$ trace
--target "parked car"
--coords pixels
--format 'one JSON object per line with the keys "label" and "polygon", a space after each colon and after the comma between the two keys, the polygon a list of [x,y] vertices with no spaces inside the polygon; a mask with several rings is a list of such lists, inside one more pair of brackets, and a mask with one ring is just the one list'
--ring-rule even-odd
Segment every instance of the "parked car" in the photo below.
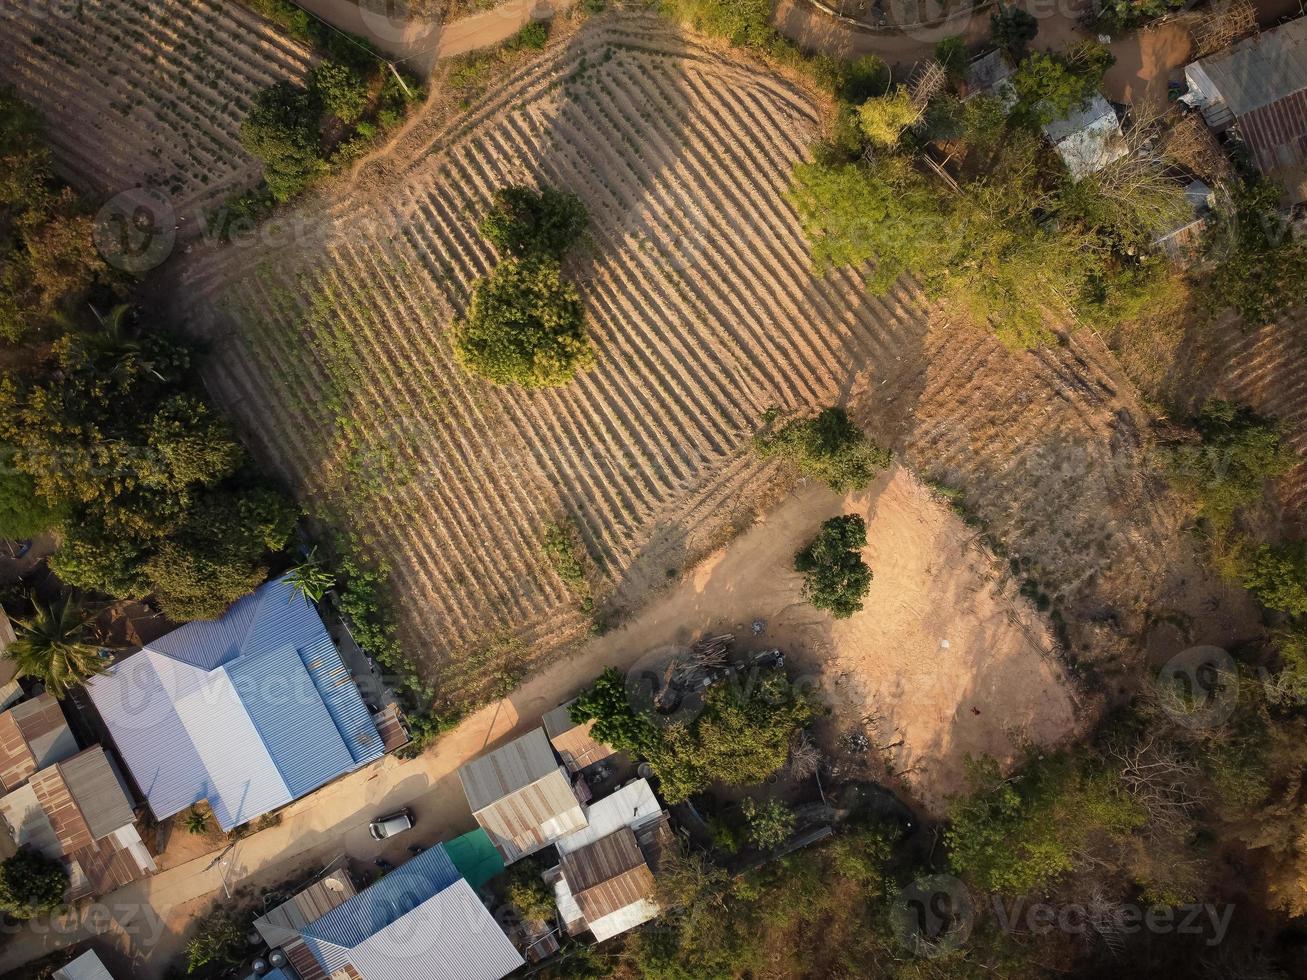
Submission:
{"label": "parked car", "polygon": [[377,840],[384,840],[411,829],[414,825],[414,819],[411,809],[406,808],[386,816],[381,817],[371,823],[369,829],[372,837]]}

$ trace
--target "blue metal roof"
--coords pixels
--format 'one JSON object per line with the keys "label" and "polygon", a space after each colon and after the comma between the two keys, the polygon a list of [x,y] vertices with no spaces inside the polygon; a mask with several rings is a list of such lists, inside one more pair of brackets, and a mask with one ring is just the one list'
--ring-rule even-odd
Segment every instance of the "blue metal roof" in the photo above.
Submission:
{"label": "blue metal roof", "polygon": [[[302,934],[317,953],[320,943],[348,951],[462,878],[442,845],[436,845],[401,866],[301,930]],[[333,969],[324,959],[323,966]]]}
{"label": "blue metal roof", "polygon": [[157,819],[163,819],[206,798],[224,831],[254,818],[380,756],[385,748],[362,698],[314,607],[282,579],[271,582],[235,603],[221,619],[184,625],[88,683],[87,689]]}
{"label": "blue metal roof", "polygon": [[[257,656],[245,655],[229,663],[226,670],[230,680],[292,797],[297,799],[353,767],[355,762],[296,649],[289,645]],[[348,679],[348,674],[332,648],[333,659]]]}
{"label": "blue metal roof", "polygon": [[385,751],[384,744],[356,685],[340,657],[330,636],[323,636],[320,640],[299,650],[299,655],[320,697],[355,763],[360,765],[382,756]]}

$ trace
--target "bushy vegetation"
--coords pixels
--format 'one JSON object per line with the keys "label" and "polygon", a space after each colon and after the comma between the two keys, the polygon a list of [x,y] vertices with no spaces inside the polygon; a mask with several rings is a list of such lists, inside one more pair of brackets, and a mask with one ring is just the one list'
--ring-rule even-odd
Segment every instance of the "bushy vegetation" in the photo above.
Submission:
{"label": "bushy vegetation", "polygon": [[10,470],[0,474],[0,538],[17,541],[23,541],[61,526],[68,515],[36,494],[34,481],[28,476],[20,472]]}
{"label": "bushy vegetation", "polygon": [[[964,103],[946,90],[923,109],[900,91],[856,104],[837,105],[828,141],[817,148],[812,162],[797,164],[789,194],[805,230],[818,273],[839,266],[871,266],[868,288],[883,293],[903,274],[911,274],[977,323],[990,326],[1011,347],[1029,347],[1053,341],[1050,318],[1074,315],[1093,321],[1114,313],[1117,294],[1129,292],[1136,306],[1147,306],[1149,293],[1166,289],[1173,275],[1151,250],[1152,241],[1187,212],[1180,186],[1158,162],[1132,154],[1076,181],[1040,133],[1040,124],[1073,111],[1097,87],[1111,58],[1097,42],[1078,44],[1061,55],[1031,54],[1013,76],[1021,98],[1008,110],[995,97],[977,96]],[[948,145],[950,183],[920,160],[926,145],[935,139]]]}
{"label": "bushy vegetation", "polygon": [[29,846],[21,846],[13,856],[0,863],[0,910],[16,919],[25,920],[56,912],[62,907],[64,895],[69,885],[69,876],[61,862],[49,858]]}
{"label": "bushy vegetation", "polygon": [[280,80],[256,94],[249,114],[241,125],[241,141],[246,150],[263,162],[265,183],[273,199],[280,203],[291,200],[325,172],[327,167],[321,146],[319,130],[322,107],[315,94],[288,81]]}
{"label": "bushy vegetation", "polygon": [[1199,516],[1219,530],[1230,527],[1238,510],[1263,501],[1268,481],[1289,471],[1296,464],[1296,453],[1284,443],[1278,423],[1258,416],[1247,407],[1214,398],[1204,404],[1193,424],[1198,441],[1175,443],[1165,451],[1165,461],[1172,484],[1194,500]]}
{"label": "bushy vegetation", "polygon": [[691,719],[658,724],[633,708],[622,673],[609,667],[570,708],[570,716],[577,724],[593,720],[592,737],[636,758],[648,759],[658,776],[663,797],[670,802],[680,802],[716,783],[734,786],[758,785],[785,765],[792,736],[811,721],[816,709],[808,693],[790,682],[781,668],[767,668],[739,682],[713,684],[704,694],[702,710]]}
{"label": "bushy vegetation", "polygon": [[557,916],[557,907],[552,893],[541,876],[544,869],[538,861],[528,858],[515,863],[508,869],[505,896],[508,903],[515,908],[525,921],[539,923],[551,922]]}
{"label": "bushy vegetation", "polygon": [[549,22],[540,21],[531,21],[522,27],[505,45],[507,50],[512,51],[525,49],[534,50],[542,50],[547,46],[550,30]]}
{"label": "bushy vegetation", "polygon": [[747,797],[741,801],[741,810],[746,822],[749,839],[753,846],[762,850],[769,850],[777,847],[789,839],[795,828],[796,819],[792,810],[779,800],[769,799],[759,802]]}
{"label": "bushy vegetation", "polygon": [[1243,583],[1263,606],[1294,616],[1307,616],[1307,542],[1295,541],[1276,546],[1262,545],[1253,554],[1244,573]]}
{"label": "bushy vegetation", "polygon": [[164,614],[177,621],[214,616],[267,577],[270,557],[283,550],[298,516],[297,508],[252,472],[230,428],[199,395],[190,349],[155,326],[132,333],[70,333],[54,344],[47,358],[25,375],[7,375],[0,383],[0,441],[12,447],[12,466],[30,481],[35,494],[53,513],[66,515],[61,527],[63,542],[50,565],[67,585],[95,593],[137,598],[154,594]]}
{"label": "bushy vegetation", "polygon": [[509,259],[499,263],[490,275],[476,282],[467,316],[454,327],[454,346],[461,364],[468,370],[500,385],[516,384],[529,388],[557,387],[571,383],[576,373],[594,366],[595,352],[585,327],[585,312],[577,289],[564,279],[557,261]]}
{"label": "bushy vegetation", "polygon": [[1015,4],[1001,5],[998,11],[991,15],[991,36],[994,43],[1004,50],[1015,59],[1019,60],[1025,57],[1029,44],[1038,33],[1038,22],[1034,15]]}
{"label": "bushy vegetation", "polygon": [[560,261],[584,233],[588,220],[586,208],[576,195],[546,187],[536,190],[530,187],[517,185],[498,190],[495,194],[489,211],[480,226],[481,233],[501,255],[522,258],[549,258]]}
{"label": "bushy vegetation", "polygon": [[836,619],[848,618],[863,608],[864,600],[870,591],[872,572],[860,555],[867,542],[865,521],[859,514],[836,516],[824,522],[817,536],[795,555],[794,569],[804,575],[803,595],[814,607],[831,612]]}
{"label": "bushy vegetation", "polygon": [[583,612],[590,613],[594,610],[593,592],[586,572],[587,562],[586,550],[573,522],[553,522],[546,526],[542,538],[542,550],[552,566],[576,597]]}
{"label": "bushy vegetation", "polygon": [[39,113],[20,100],[9,86],[0,85],[0,341],[14,345],[40,328],[63,321],[97,281],[106,278],[107,269],[92,242],[92,220],[75,193],[55,180],[52,154],[44,138],[43,122]]}
{"label": "bushy vegetation", "polygon": [[1233,199],[1226,208],[1221,209],[1207,230],[1207,253],[1215,266],[1203,279],[1203,296],[1208,307],[1214,310],[1235,309],[1250,327],[1258,327],[1276,321],[1307,295],[1307,237],[1295,238],[1279,210],[1279,187],[1265,179],[1258,178],[1234,188]]}
{"label": "bushy vegetation", "polygon": [[[762,431],[754,437],[754,449],[762,459],[778,458],[784,460],[805,475],[822,481],[836,493],[865,489],[880,471],[890,464],[891,453],[871,444],[863,431],[854,424],[842,407],[830,407],[811,418],[789,420],[772,431]],[[768,425],[776,419],[776,413],[769,413],[763,422]]]}
{"label": "bushy vegetation", "polygon": [[219,911],[202,918],[198,932],[186,943],[187,972],[193,974],[202,970],[208,972],[218,968],[230,967],[241,962],[245,952],[246,938],[245,930],[235,916]]}

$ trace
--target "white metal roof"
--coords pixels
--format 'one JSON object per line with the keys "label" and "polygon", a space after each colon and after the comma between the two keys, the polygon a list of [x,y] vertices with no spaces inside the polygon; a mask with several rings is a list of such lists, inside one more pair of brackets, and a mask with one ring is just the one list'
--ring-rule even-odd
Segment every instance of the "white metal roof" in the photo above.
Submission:
{"label": "white metal roof", "polygon": [[663,811],[647,779],[637,779],[607,797],[584,808],[589,825],[557,841],[556,846],[560,854],[572,853],[597,841],[625,827],[635,829],[657,818]]}
{"label": "white metal roof", "polygon": [[1101,169],[1127,153],[1128,149],[1115,112],[1104,97],[1096,93],[1081,107],[1064,119],[1055,120],[1043,127],[1043,131],[1055,148],[1074,178],[1080,179]]}
{"label": "white metal roof", "polygon": [[93,950],[88,950],[64,966],[54,971],[51,980],[115,980]]}

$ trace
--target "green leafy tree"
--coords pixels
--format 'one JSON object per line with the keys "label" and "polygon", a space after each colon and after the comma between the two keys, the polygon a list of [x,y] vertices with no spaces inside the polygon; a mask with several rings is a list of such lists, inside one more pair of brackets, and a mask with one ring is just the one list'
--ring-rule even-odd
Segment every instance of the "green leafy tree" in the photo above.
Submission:
{"label": "green leafy tree", "polygon": [[914,102],[906,87],[900,85],[894,91],[883,96],[868,99],[858,108],[862,132],[874,147],[889,148],[896,145],[904,131],[921,120],[922,111]]}
{"label": "green leafy tree", "polygon": [[68,597],[47,605],[34,601],[35,612],[29,619],[15,621],[17,637],[7,650],[21,675],[40,681],[54,697],[62,699],[71,688],[104,671],[107,665],[99,655],[98,646],[90,641],[90,617]]}
{"label": "green leafy tree", "polygon": [[62,863],[46,856],[28,846],[21,846],[13,856],[0,863],[0,909],[16,919],[25,920],[56,912],[62,907],[64,897],[69,885],[69,876]]}
{"label": "green leafy tree", "polygon": [[1285,444],[1278,423],[1259,416],[1247,407],[1214,398],[1206,402],[1193,422],[1201,441],[1179,443],[1167,449],[1164,457],[1172,484],[1196,502],[1199,514],[1217,529],[1229,528],[1240,509],[1257,503],[1264,498],[1267,481],[1287,473],[1297,462],[1296,454]]}
{"label": "green leafy tree", "polygon": [[1004,6],[1000,3],[998,11],[991,15],[991,35],[995,44],[1004,49],[1015,59],[1020,59],[1024,56],[1029,44],[1038,33],[1038,22],[1034,16],[1020,7],[1013,5]]}
{"label": "green leafy tree", "polygon": [[829,611],[837,618],[848,618],[863,608],[863,602],[871,590],[872,572],[860,555],[867,542],[865,521],[859,514],[837,516],[824,522],[818,535],[795,555],[794,569],[804,575],[803,596],[815,607]]}
{"label": "green leafy tree", "polygon": [[315,67],[309,75],[309,89],[323,109],[347,124],[355,123],[361,118],[369,104],[368,82],[354,69],[348,66],[327,61]]}
{"label": "green leafy tree", "polygon": [[1228,205],[1219,209],[1214,220],[1208,224],[1206,250],[1215,265],[1204,277],[1202,293],[1206,305],[1213,310],[1235,309],[1250,327],[1260,327],[1274,322],[1287,313],[1307,295],[1307,237],[1295,238],[1279,210],[1279,188],[1268,180],[1258,180],[1248,185],[1238,187]]}
{"label": "green leafy tree", "polygon": [[481,232],[502,256],[524,258],[540,257],[560,260],[585,231],[588,219],[584,205],[576,195],[547,187],[537,190],[524,186],[512,186],[496,191],[491,206],[480,227]]}
{"label": "green leafy tree", "polygon": [[624,675],[614,667],[607,667],[590,687],[570,705],[569,716],[575,724],[594,723],[590,733],[597,741],[634,757],[643,757],[648,755],[656,738],[656,731],[650,722],[634,712],[628,694]]}
{"label": "green leafy tree", "polygon": [[194,973],[206,967],[229,967],[240,963],[245,953],[246,931],[235,917],[225,912],[218,912],[204,917],[197,932],[187,943],[186,947],[188,964],[187,973]]}
{"label": "green leafy tree", "polygon": [[28,475],[12,470],[0,473],[0,538],[21,541],[60,527],[66,518],[66,513],[62,508],[51,505],[37,494],[34,481]]}
{"label": "green leafy tree", "polygon": [[459,360],[468,370],[500,385],[518,384],[528,388],[556,387],[571,383],[577,371],[589,369],[596,362],[594,349],[585,327],[585,312],[576,288],[562,279],[558,264],[551,260],[529,260],[507,259],[474,286],[470,308],[466,318],[455,326],[454,344]]}
{"label": "green leafy tree", "polygon": [[250,111],[241,126],[240,138],[245,149],[264,163],[264,180],[274,200],[284,202],[297,195],[326,170],[326,163],[322,155],[320,131],[321,103],[316,94],[283,79],[257,93]]}
{"label": "green leafy tree", "polygon": [[1019,106],[1038,126],[1065,118],[1081,108],[1100,88],[1103,76],[1114,60],[1106,46],[1096,41],[1086,41],[1072,45],[1064,55],[1035,52],[1021,62],[1011,80],[1019,99]]}
{"label": "green leafy tree", "polygon": [[936,242],[944,240],[946,215],[940,195],[905,159],[884,155],[868,166],[849,163],[831,168],[817,164],[797,164],[788,196],[796,210],[809,241],[815,267],[820,274],[840,266],[856,266],[875,262],[867,285],[876,293],[886,292],[905,272],[915,272],[934,267],[933,249]]}
{"label": "green leafy tree", "polygon": [[505,896],[508,903],[516,909],[525,921],[537,923],[550,923],[557,916],[557,909],[552,892],[546,885],[542,876],[543,869],[538,861],[527,859],[516,863],[508,870]]}
{"label": "green leafy tree", "polygon": [[1114,773],[1096,764],[1058,754],[1030,764],[1017,776],[1004,780],[996,762],[988,758],[971,761],[972,795],[954,801],[945,835],[953,869],[984,890],[1018,896],[1046,887],[1077,867],[1077,856],[1095,834],[1123,841],[1146,821],[1146,811],[1125,792]]}
{"label": "green leafy tree", "polygon": [[1307,615],[1307,542],[1296,541],[1276,546],[1263,545],[1254,553],[1244,574],[1244,584],[1263,606],[1295,616]]}
{"label": "green leafy tree", "polygon": [[812,418],[791,420],[772,432],[758,433],[754,439],[755,450],[762,459],[780,458],[794,466],[805,475],[821,480],[836,493],[865,489],[880,471],[890,464],[892,457],[888,451],[872,445],[841,407],[830,407]]}
{"label": "green leafy tree", "polygon": [[144,566],[161,609],[173,622],[217,618],[237,599],[258,587],[269,575],[264,556],[285,549],[299,514],[295,507],[281,495],[269,490],[238,493],[219,492],[200,498],[176,536],[160,545]]}
{"label": "green leafy tree", "polygon": [[957,80],[965,77],[969,58],[968,46],[964,37],[960,35],[955,35],[939,40],[935,47],[935,58],[946,71],[951,79]]}
{"label": "green leafy tree", "polygon": [[703,710],[689,722],[676,722],[658,730],[658,737],[647,754],[659,777],[661,791],[669,802],[679,802],[715,783],[732,786],[758,785],[786,764],[791,737],[812,719],[815,709],[806,692],[789,683],[783,670],[773,667],[743,684],[725,683],[712,686],[705,692]]}
{"label": "green leafy tree", "polygon": [[288,580],[295,592],[311,603],[318,603],[336,584],[335,575],[318,559],[316,546],[303,561],[288,572]]}
{"label": "green leafy tree", "polygon": [[784,843],[794,831],[796,820],[794,812],[779,800],[768,799],[760,803],[750,798],[745,798],[740,805],[747,824],[748,836],[754,846],[762,850],[770,850]]}
{"label": "green leafy tree", "polygon": [[523,26],[505,45],[506,49],[512,51],[525,49],[530,50],[543,50],[547,44],[551,28],[547,22],[539,21],[533,21]]}

